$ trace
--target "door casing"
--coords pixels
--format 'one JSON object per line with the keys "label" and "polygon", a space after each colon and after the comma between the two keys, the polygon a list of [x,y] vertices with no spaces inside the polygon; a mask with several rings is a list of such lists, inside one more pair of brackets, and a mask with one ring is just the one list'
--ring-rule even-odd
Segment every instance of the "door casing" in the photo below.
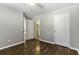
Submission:
{"label": "door casing", "polygon": [[70,47],[70,16],[69,12],[64,12],[66,13],[56,13],[54,16],[54,39],[55,43],[63,46]]}

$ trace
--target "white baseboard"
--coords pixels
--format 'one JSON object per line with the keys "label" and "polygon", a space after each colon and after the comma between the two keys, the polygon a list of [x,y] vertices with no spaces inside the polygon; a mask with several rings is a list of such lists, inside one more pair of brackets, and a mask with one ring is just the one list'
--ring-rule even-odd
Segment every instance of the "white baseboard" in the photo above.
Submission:
{"label": "white baseboard", "polygon": [[[7,46],[3,47],[0,48],[0,50],[11,47],[19,44],[24,43],[24,41],[17,43]],[[55,42],[45,41],[47,40],[40,39],[40,41],[46,42],[52,44],[57,44]],[[67,47],[69,48],[77,51],[79,55],[79,49],[71,47]]]}
{"label": "white baseboard", "polygon": [[77,51],[78,53],[79,56],[79,50]]}
{"label": "white baseboard", "polygon": [[24,40],[30,40],[35,38],[28,38]]}
{"label": "white baseboard", "polygon": [[4,46],[6,47],[1,47],[0,50],[11,47],[19,44],[24,43],[24,41],[21,42],[12,44],[13,45]]}
{"label": "white baseboard", "polygon": [[79,49],[71,47],[69,47],[69,48],[77,51],[79,55]]}
{"label": "white baseboard", "polygon": [[[52,44],[57,44],[55,42],[51,42],[41,39],[39,40],[45,42]],[[77,51],[79,55],[79,49],[71,47],[67,47],[69,48]]]}
{"label": "white baseboard", "polygon": [[40,39],[40,41],[46,42],[51,44],[55,44],[55,42],[50,42],[46,40]]}
{"label": "white baseboard", "polygon": [[68,48],[75,50],[79,50],[77,48],[70,47]]}
{"label": "white baseboard", "polygon": [[[6,47],[1,47],[0,50],[11,47],[19,44],[24,43],[24,41],[21,42],[12,44],[13,45],[4,46]],[[31,39],[26,39],[29,40]],[[32,39],[33,39],[33,38],[32,37]]]}

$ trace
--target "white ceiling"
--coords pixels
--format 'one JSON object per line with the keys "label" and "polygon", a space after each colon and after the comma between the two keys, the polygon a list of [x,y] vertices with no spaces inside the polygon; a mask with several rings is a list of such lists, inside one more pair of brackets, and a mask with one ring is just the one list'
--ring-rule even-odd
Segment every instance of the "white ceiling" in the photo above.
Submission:
{"label": "white ceiling", "polygon": [[32,17],[46,12],[53,11],[57,9],[62,8],[68,6],[76,4],[74,3],[40,3],[32,6],[26,3],[27,4],[23,3],[6,3],[6,5],[4,2],[4,6],[5,5],[7,6],[15,9],[18,10],[25,12],[28,16]]}

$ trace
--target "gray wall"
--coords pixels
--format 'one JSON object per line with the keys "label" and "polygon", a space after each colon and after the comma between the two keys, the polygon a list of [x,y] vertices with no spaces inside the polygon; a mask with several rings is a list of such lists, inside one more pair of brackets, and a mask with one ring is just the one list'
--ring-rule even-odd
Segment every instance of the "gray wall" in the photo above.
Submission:
{"label": "gray wall", "polygon": [[13,9],[0,5],[0,48],[11,45],[17,43],[24,41],[23,38],[23,18],[22,13]]}
{"label": "gray wall", "polygon": [[42,40],[53,42],[54,41],[53,38],[54,38],[53,35],[53,20],[52,15],[53,17],[52,13],[46,13],[44,14],[38,16],[38,17],[40,21],[40,36]]}
{"label": "gray wall", "polygon": [[70,30],[71,36],[70,34],[71,38],[70,43],[71,43],[71,47],[78,48],[79,50],[79,5],[77,6],[73,8],[72,7],[70,14],[71,12],[70,18],[71,16],[70,20],[71,18],[71,25],[70,23],[71,29],[70,28],[71,32]]}
{"label": "gray wall", "polygon": [[[52,42],[55,40],[53,39],[53,15],[54,15],[54,13],[58,13],[58,12],[69,12],[70,13],[70,47],[76,48],[79,49],[79,5],[78,4],[70,6],[64,8],[66,8],[58,9],[59,10],[52,11],[44,14],[36,16],[39,17],[40,21],[41,21],[41,38],[42,38],[42,40],[47,40],[47,41]],[[49,34],[51,34],[49,35]],[[51,36],[50,36],[51,35]]]}

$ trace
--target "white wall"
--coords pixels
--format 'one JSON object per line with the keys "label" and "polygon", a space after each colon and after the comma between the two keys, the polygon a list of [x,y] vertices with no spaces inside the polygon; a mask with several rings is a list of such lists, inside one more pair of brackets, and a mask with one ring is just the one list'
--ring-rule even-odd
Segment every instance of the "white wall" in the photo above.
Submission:
{"label": "white wall", "polygon": [[[70,13],[70,47],[76,48],[79,49],[79,5],[78,4],[76,5],[69,6],[64,8],[53,11],[44,14],[46,14],[39,15],[35,17],[39,17],[40,20],[41,22],[41,37],[43,40],[46,40],[50,42],[53,42],[55,40],[53,39],[53,16],[55,13],[60,13],[60,12],[69,12]],[[50,34],[51,31],[51,36],[48,35]],[[50,28],[51,27],[51,28]],[[51,36],[52,36],[52,37]],[[51,37],[51,38],[50,37]],[[50,39],[49,39],[50,38]]]}
{"label": "white wall", "polygon": [[71,36],[70,34],[71,38],[70,43],[71,43],[71,47],[78,48],[79,50],[79,5],[71,9],[71,16],[70,14],[71,18],[71,25],[70,23],[71,29],[70,28],[71,31]]}
{"label": "white wall", "polygon": [[44,40],[52,42],[54,41],[53,37],[54,39],[53,34],[53,20],[52,15],[53,17],[52,13],[48,12],[50,13],[44,13],[46,14],[39,15],[34,18],[36,20],[37,17],[40,21],[40,37],[43,41]]}
{"label": "white wall", "polygon": [[0,48],[4,47],[17,43],[24,41],[23,38],[23,17],[21,12],[17,11],[7,7],[0,5]]}

